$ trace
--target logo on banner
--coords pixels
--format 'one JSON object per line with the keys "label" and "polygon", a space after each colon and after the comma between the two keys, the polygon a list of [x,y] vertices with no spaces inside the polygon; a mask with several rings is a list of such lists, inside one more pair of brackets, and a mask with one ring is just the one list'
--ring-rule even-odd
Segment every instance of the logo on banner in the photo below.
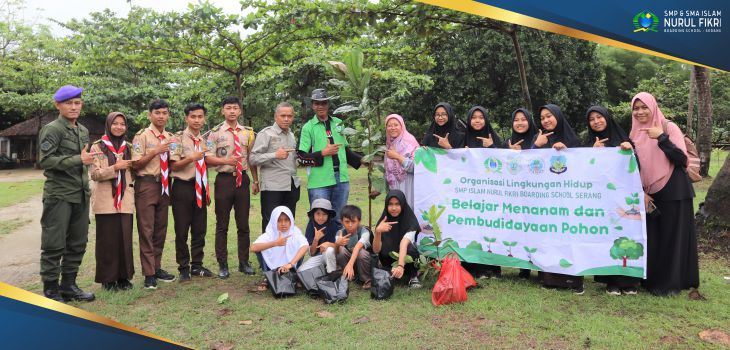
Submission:
{"label": "logo on banner", "polygon": [[486,169],[487,173],[500,173],[502,168],[502,161],[496,158],[490,157],[485,160],[484,165]]}
{"label": "logo on banner", "polygon": [[550,172],[557,174],[559,174],[564,173],[567,169],[567,164],[566,166],[567,161],[566,157],[561,155],[562,156],[555,156],[551,157],[550,164],[551,162]]}
{"label": "logo on banner", "polygon": [[646,31],[658,32],[659,18],[653,13],[647,10],[640,12],[634,16],[633,20],[634,28],[635,28],[634,32],[648,32]]}
{"label": "logo on banner", "polygon": [[515,175],[519,173],[522,170],[521,159],[517,157],[508,157],[507,160],[507,169],[510,174]]}
{"label": "logo on banner", "polygon": [[544,169],[544,164],[543,160],[539,158],[535,158],[529,162],[528,167],[530,173],[535,174],[539,174],[543,173]]}

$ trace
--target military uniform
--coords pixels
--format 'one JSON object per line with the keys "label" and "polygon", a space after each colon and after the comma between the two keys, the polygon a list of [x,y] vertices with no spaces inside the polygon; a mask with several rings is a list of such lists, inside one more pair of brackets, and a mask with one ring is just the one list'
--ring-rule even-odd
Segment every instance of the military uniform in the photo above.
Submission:
{"label": "military uniform", "polygon": [[60,115],[59,118],[44,126],[39,133],[40,164],[46,178],[43,194],[43,201],[40,274],[44,282],[58,281],[60,274],[64,276],[76,275],[85,252],[88,238],[89,214],[89,199],[90,195],[88,169],[82,163],[80,155],[82,150],[89,142],[89,132],[82,124],[73,125]]}
{"label": "military uniform", "polygon": [[[170,201],[169,192],[163,194],[163,177],[162,179],[160,157],[154,157],[143,167],[136,170],[136,179],[134,189],[138,233],[139,237],[140,257],[143,275],[147,277],[154,276],[161,267],[161,259],[165,241],[168,222],[168,209]],[[166,131],[158,133],[153,126],[141,130],[135,135],[132,146],[132,161],[137,161],[160,145],[163,140],[170,143],[170,152],[175,152],[178,144],[174,142],[173,135]]]}
{"label": "military uniform", "polygon": [[232,128],[225,124],[213,129],[207,139],[211,151],[219,158],[228,158],[233,157],[236,150],[234,134],[238,137],[242,160],[242,172],[241,187],[236,186],[237,178],[236,166],[228,165],[221,165],[216,167],[217,173],[214,190],[216,221],[216,229],[215,250],[218,263],[227,267],[227,259],[228,255],[227,240],[228,228],[231,208],[235,209],[235,218],[237,229],[238,254],[239,264],[248,264],[250,240],[249,220],[250,202],[250,195],[249,188],[250,180],[246,172],[249,168],[248,156],[255,140],[255,134],[252,128],[243,126],[237,123],[236,127]]}
{"label": "military uniform", "polygon": [[[203,262],[206,230],[207,224],[207,210],[209,195],[207,191],[207,171],[203,174],[206,178],[200,180],[203,184],[200,188],[200,206],[196,197],[196,161],[172,173],[174,179],[171,197],[175,233],[176,259],[180,272],[189,271],[192,264],[193,270],[200,269]],[[207,155],[208,149],[206,140],[200,135],[194,136],[188,128],[174,135],[180,142],[175,151],[171,153],[171,162],[178,162],[196,151],[196,143],[203,154]],[[187,244],[188,230],[190,230],[191,240],[190,251]]]}

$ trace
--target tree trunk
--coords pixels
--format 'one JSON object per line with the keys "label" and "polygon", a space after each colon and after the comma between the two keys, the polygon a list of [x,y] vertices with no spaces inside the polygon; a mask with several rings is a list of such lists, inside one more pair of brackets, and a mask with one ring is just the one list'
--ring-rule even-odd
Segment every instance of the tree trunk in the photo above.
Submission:
{"label": "tree trunk", "polygon": [[712,136],[712,107],[710,83],[710,72],[707,68],[696,66],[694,67],[697,87],[699,112],[698,119],[697,142],[697,146],[700,159],[700,175],[704,177],[708,176],[712,146],[711,142]]}
{"label": "tree trunk", "polygon": [[240,73],[239,73],[235,75],[236,80],[235,85],[236,83],[236,95],[239,99],[241,103],[242,107],[242,116],[244,119],[244,125],[252,127],[252,116],[249,116],[247,119],[244,112],[243,107],[244,94],[242,86],[242,77]]}
{"label": "tree trunk", "polygon": [[726,253],[730,251],[730,211],[726,207],[730,200],[730,157],[727,157],[722,168],[714,179],[708,190],[704,203],[700,204],[700,208],[696,216],[698,232],[699,236],[707,240],[706,246]]}
{"label": "tree trunk", "polygon": [[531,112],[533,110],[526,76],[526,72],[524,64],[523,57],[520,45],[518,40],[517,33],[517,25],[513,24],[511,29],[507,31],[509,35],[512,40],[515,51],[518,68],[524,101],[526,105],[525,107]]}
{"label": "tree trunk", "polygon": [[694,135],[693,124],[693,115],[695,102],[696,92],[696,83],[695,72],[693,68],[690,71],[690,81],[688,101],[688,108],[686,134],[696,141],[696,136]]}
{"label": "tree trunk", "polygon": [[623,267],[627,267],[627,257],[623,257]]}

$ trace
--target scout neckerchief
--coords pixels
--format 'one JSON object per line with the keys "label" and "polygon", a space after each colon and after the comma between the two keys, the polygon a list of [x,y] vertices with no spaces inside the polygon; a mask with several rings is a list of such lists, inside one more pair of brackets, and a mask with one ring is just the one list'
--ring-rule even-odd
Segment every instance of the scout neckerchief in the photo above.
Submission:
{"label": "scout neckerchief", "polygon": [[242,183],[243,168],[242,163],[242,151],[240,141],[237,132],[241,130],[241,129],[237,127],[235,129],[229,126],[228,131],[233,132],[234,142],[234,157],[238,158],[236,165],[236,187],[241,187]]}
{"label": "scout neckerchief", "polygon": [[[163,152],[165,153],[160,154],[160,167],[161,173],[162,193],[160,194],[165,194],[169,196],[169,192],[168,177],[169,173],[168,164],[168,152]],[[158,137],[161,142],[165,142],[165,137],[162,132]]]}
{"label": "scout neckerchief", "polygon": [[[118,170],[116,178],[114,183],[114,187],[116,190],[114,196],[114,207],[120,212],[122,204],[123,187],[123,183],[122,176],[123,178],[122,170]],[[115,149],[115,148],[110,140],[107,135],[103,135],[101,139],[109,151],[113,153],[116,159],[122,159],[124,155],[126,148],[126,141],[122,141],[119,150]]]}
{"label": "scout neckerchief", "polygon": [[[205,156],[199,160],[195,161],[196,174],[195,175],[196,202],[198,207],[202,209],[202,188],[205,187],[206,199],[206,205],[210,205],[210,200],[208,183],[207,174],[207,168],[205,162]],[[193,140],[194,144],[195,151],[202,152],[200,141],[195,137],[191,135],[191,139]]]}

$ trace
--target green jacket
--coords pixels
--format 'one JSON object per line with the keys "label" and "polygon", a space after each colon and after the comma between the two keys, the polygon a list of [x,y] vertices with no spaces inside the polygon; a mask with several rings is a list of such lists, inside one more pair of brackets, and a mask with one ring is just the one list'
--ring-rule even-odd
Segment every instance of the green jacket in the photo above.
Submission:
{"label": "green jacket", "polygon": [[82,164],[80,156],[81,151],[89,142],[89,134],[87,129],[78,122],[76,128],[60,115],[57,119],[46,125],[41,129],[38,142],[39,146],[39,159],[40,167],[44,169],[45,181],[43,198],[57,198],[72,203],[81,203],[88,200],[90,193],[89,185],[88,168]]}
{"label": "green jacket", "polygon": [[[305,123],[301,130],[299,147],[299,151],[309,153],[318,152],[324,149],[327,144],[327,138],[325,124],[318,119],[316,115],[306,123]],[[332,156],[325,156],[321,166],[312,166],[308,168],[308,179],[307,186],[309,189],[326,187],[336,184],[333,167]],[[349,182],[347,164],[346,147],[348,143],[342,132],[345,129],[341,119],[330,116],[332,137],[335,143],[341,145],[338,152],[340,179],[341,182]]]}

